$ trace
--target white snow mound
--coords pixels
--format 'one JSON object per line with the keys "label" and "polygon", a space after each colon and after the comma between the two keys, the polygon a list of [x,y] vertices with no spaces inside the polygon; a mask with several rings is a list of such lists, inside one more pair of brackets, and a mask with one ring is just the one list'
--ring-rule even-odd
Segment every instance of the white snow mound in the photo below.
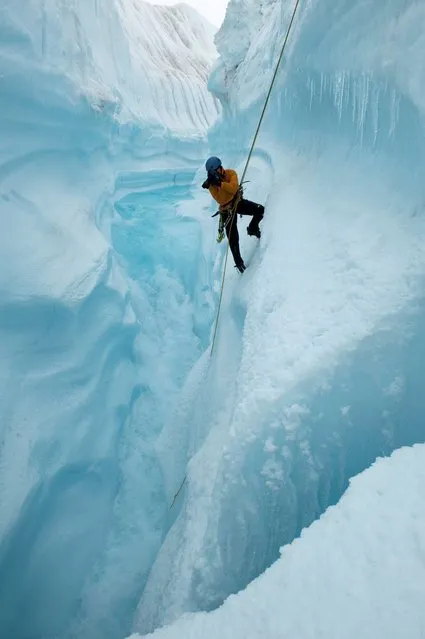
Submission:
{"label": "white snow mound", "polygon": [[[170,627],[161,629],[148,636],[157,639],[196,639],[203,637],[210,639],[320,639],[381,639],[419,639],[425,636],[425,535],[425,445],[417,445],[412,448],[399,449],[390,458],[380,459],[369,469],[353,479],[349,488],[339,504],[328,509],[322,517],[303,532],[301,537],[282,549],[280,559],[241,593],[229,597],[215,612],[186,615]],[[141,635],[133,635],[131,639],[138,639]]]}

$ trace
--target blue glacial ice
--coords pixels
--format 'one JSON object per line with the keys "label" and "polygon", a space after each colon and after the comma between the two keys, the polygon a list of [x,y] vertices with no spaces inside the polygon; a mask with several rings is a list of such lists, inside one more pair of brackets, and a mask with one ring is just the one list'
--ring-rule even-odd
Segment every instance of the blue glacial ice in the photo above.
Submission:
{"label": "blue glacial ice", "polygon": [[168,506],[155,441],[190,369],[206,347],[213,308],[210,259],[202,249],[199,223],[190,215],[192,179],[207,150],[206,131],[219,112],[218,101],[207,92],[206,81],[215,52],[211,27],[187,7],[161,8],[117,2],[51,2],[8,3],[0,8],[0,212],[1,216],[0,323],[1,430],[0,467],[0,637],[20,639],[58,637],[123,637],[131,628],[131,618],[167,526]]}
{"label": "blue glacial ice", "polygon": [[[120,0],[27,0],[0,6],[0,215],[0,300],[1,439],[0,447],[0,636],[15,639],[119,639],[134,630],[145,634],[190,612],[209,611],[245,587],[279,558],[280,550],[340,499],[352,477],[370,466],[377,457],[424,440],[424,277],[425,269],[423,87],[424,7],[412,0],[392,0],[379,7],[371,0],[303,0],[247,177],[246,195],[267,205],[261,243],[247,237],[240,222],[242,252],[249,267],[242,279],[229,265],[214,357],[209,352],[225,247],[216,248],[212,205],[201,188],[203,159],[212,152],[241,172],[293,5],[275,0],[232,0],[214,49],[212,28],[186,5],[167,8]],[[410,463],[408,453],[397,458],[396,470]],[[391,606],[397,610],[397,593],[390,592]]]}

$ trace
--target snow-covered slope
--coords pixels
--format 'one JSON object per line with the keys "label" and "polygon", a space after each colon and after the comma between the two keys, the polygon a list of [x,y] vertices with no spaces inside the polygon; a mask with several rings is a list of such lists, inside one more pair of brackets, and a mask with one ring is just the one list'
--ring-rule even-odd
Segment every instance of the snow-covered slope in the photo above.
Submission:
{"label": "snow-covered slope", "polygon": [[212,639],[316,639],[321,636],[332,639],[421,638],[425,628],[425,614],[423,603],[425,592],[425,545],[423,531],[425,524],[425,445],[400,449],[389,459],[381,459],[370,469],[352,480],[350,487],[338,505],[331,508],[297,540],[282,549],[280,559],[242,592],[230,598],[215,612],[185,616],[173,625],[147,636],[157,639],[198,639],[203,636]]}
{"label": "snow-covered slope", "polygon": [[218,113],[217,102],[207,93],[206,80],[214,52],[210,26],[184,4],[169,9],[132,2],[88,0],[25,0],[0,6],[0,601],[0,636],[10,638],[121,637],[131,629],[131,618],[167,523],[167,508],[159,465],[153,443],[186,374],[199,355],[210,310],[198,294],[205,286],[201,272],[193,269],[199,258],[198,223],[178,218],[178,204],[190,199],[189,189],[195,170],[206,154],[206,131]]}
{"label": "snow-covered slope", "polygon": [[107,2],[75,0],[71,2],[25,0],[21,4],[11,3],[2,8],[2,100],[16,98],[13,81],[26,79],[25,88],[27,95],[39,97],[47,107],[47,98],[56,95],[56,106],[66,96],[69,101],[84,96],[93,108],[113,110],[116,118],[121,122],[143,119],[150,127],[169,127],[172,131],[187,134],[203,133],[217,115],[217,103],[206,89],[206,80],[213,61],[217,55],[213,42],[214,29],[190,7],[182,3],[172,7],[153,6],[138,0]]}

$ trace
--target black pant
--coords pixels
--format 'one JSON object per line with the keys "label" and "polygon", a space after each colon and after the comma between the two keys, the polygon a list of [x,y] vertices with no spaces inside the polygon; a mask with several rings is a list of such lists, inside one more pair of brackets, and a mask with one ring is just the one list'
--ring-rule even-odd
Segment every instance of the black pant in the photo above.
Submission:
{"label": "black pant", "polygon": [[232,214],[228,213],[222,214],[224,223],[226,226],[226,233],[229,241],[229,245],[236,265],[243,263],[239,246],[239,235],[237,225],[237,215],[248,215],[253,217],[248,227],[248,233],[250,234],[259,229],[259,222],[263,219],[264,211],[264,207],[261,205],[245,199],[241,199],[233,216],[233,221],[230,219]]}

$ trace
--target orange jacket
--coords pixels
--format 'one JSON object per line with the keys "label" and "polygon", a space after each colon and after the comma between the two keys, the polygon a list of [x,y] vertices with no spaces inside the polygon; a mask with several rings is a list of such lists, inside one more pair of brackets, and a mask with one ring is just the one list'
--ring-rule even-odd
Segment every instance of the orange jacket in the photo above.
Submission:
{"label": "orange jacket", "polygon": [[212,197],[217,201],[220,206],[220,209],[225,208],[233,199],[237,192],[239,187],[238,177],[237,172],[231,169],[224,170],[223,180],[220,186],[210,186],[209,191]]}

